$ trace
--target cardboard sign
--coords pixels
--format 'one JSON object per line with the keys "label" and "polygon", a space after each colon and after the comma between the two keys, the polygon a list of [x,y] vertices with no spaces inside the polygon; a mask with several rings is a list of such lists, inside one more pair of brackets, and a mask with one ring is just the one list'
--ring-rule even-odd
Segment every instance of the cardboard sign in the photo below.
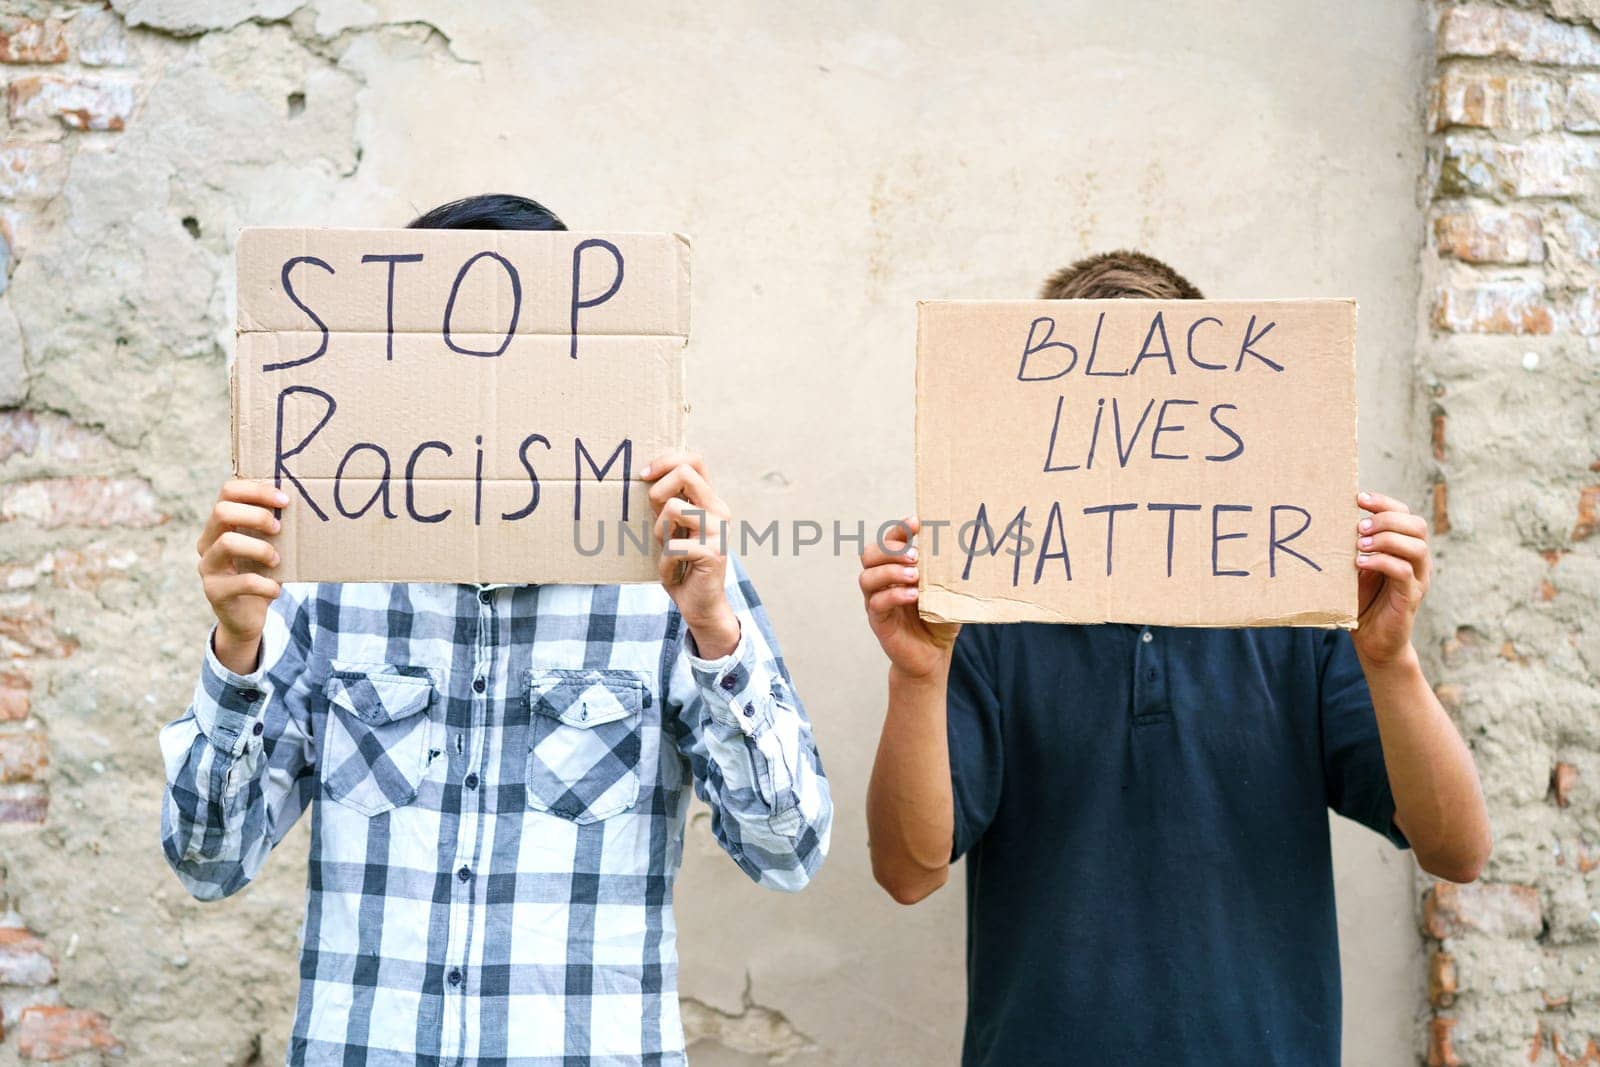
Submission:
{"label": "cardboard sign", "polygon": [[638,470],[658,453],[682,445],[685,410],[683,363],[689,316],[688,241],[680,235],[418,230],[246,229],[238,241],[237,351],[233,371],[233,456],[236,476],[273,483],[291,497],[277,542],[282,561],[273,574],[283,580],[598,583],[656,580],[648,503]]}
{"label": "cardboard sign", "polygon": [[1357,605],[1355,554],[1357,473],[1354,355],[1355,303],[1350,300],[1242,301],[1067,301],[925,302],[919,305],[917,380],[917,507],[923,523],[921,613],[932,620],[1122,622],[1177,626],[1354,626]]}

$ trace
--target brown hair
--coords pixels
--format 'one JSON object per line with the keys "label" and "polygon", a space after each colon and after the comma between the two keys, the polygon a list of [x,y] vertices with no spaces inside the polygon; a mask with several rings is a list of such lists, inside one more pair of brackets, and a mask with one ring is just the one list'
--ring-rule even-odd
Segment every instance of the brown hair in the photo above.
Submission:
{"label": "brown hair", "polygon": [[1134,250],[1117,250],[1084,258],[1056,272],[1045,282],[1040,294],[1042,299],[1101,299],[1124,298],[1166,299],[1204,299],[1200,290],[1171,267],[1156,258]]}

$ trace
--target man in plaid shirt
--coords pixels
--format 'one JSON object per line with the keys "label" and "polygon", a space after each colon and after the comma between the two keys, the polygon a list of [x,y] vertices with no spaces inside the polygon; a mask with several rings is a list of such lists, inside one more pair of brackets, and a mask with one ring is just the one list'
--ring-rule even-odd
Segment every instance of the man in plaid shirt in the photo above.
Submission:
{"label": "man in plaid shirt", "polygon": [[[826,855],[832,801],[807,720],[760,602],[740,567],[725,556],[715,526],[729,514],[697,456],[674,453],[645,468],[662,556],[662,586],[339,584],[281,586],[253,569],[278,561],[268,541],[289,498],[266,485],[237,481],[225,485],[198,544],[203,585],[217,617],[192,706],[160,735],[167,775],[162,831],[165,854],[184,885],[199,899],[221,898],[246,886],[304,810],[313,812],[299,1000],[288,1059],[291,1064],[596,1064],[683,1063],[671,890],[681,859],[689,785],[711,805],[714,836],[751,879],[778,890],[803,888]],[[480,197],[434,209],[413,227],[565,229],[545,208],[518,197]]]}

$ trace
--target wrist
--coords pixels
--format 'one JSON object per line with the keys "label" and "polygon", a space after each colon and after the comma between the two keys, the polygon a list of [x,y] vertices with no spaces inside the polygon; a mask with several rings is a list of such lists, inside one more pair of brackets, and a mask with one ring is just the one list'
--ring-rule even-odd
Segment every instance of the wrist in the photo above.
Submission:
{"label": "wrist", "polygon": [[941,650],[928,670],[921,671],[911,670],[892,662],[889,671],[889,683],[891,691],[908,693],[932,690],[943,691],[946,686],[951,659],[950,650]]}
{"label": "wrist", "polygon": [[213,633],[212,650],[217,659],[227,670],[242,676],[251,674],[257,669],[260,649],[260,635],[246,636],[232,634],[219,625]]}
{"label": "wrist", "polygon": [[738,618],[724,598],[719,608],[705,616],[692,619],[685,617],[685,621],[691,635],[699,658],[710,660],[720,659],[732,653],[737,649],[743,629]]}
{"label": "wrist", "polygon": [[1358,658],[1370,685],[1376,677],[1399,678],[1421,673],[1420,659],[1413,645],[1408,640],[1402,647],[1391,655],[1375,656],[1363,654],[1358,644],[1357,649]]}

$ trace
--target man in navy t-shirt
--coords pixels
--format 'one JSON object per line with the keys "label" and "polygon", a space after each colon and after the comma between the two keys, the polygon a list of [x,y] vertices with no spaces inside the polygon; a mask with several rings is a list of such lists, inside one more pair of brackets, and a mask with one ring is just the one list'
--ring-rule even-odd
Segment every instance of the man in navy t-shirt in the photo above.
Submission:
{"label": "man in navy t-shirt", "polygon": [[[1413,851],[1423,870],[1455,882],[1475,879],[1490,851],[1489,825],[1471,755],[1421,673],[1410,630],[1431,573],[1425,522],[1380,493],[1363,493],[1352,546],[1359,572],[1359,627],[1354,633],[1305,629],[1206,630],[1120,625],[939,625],[918,617],[916,549],[893,539],[862,554],[861,586],[871,627],[890,659],[889,704],[867,798],[874,876],[897,901],[914,904],[946,883],[950,862],[967,857],[969,1004],[962,1063],[1337,1065],[1340,1045],[1340,982],[1327,808],[1353,819]],[[1163,262],[1125,251],[1080,261],[1047,282],[1045,298],[1195,298],[1201,293]]]}

